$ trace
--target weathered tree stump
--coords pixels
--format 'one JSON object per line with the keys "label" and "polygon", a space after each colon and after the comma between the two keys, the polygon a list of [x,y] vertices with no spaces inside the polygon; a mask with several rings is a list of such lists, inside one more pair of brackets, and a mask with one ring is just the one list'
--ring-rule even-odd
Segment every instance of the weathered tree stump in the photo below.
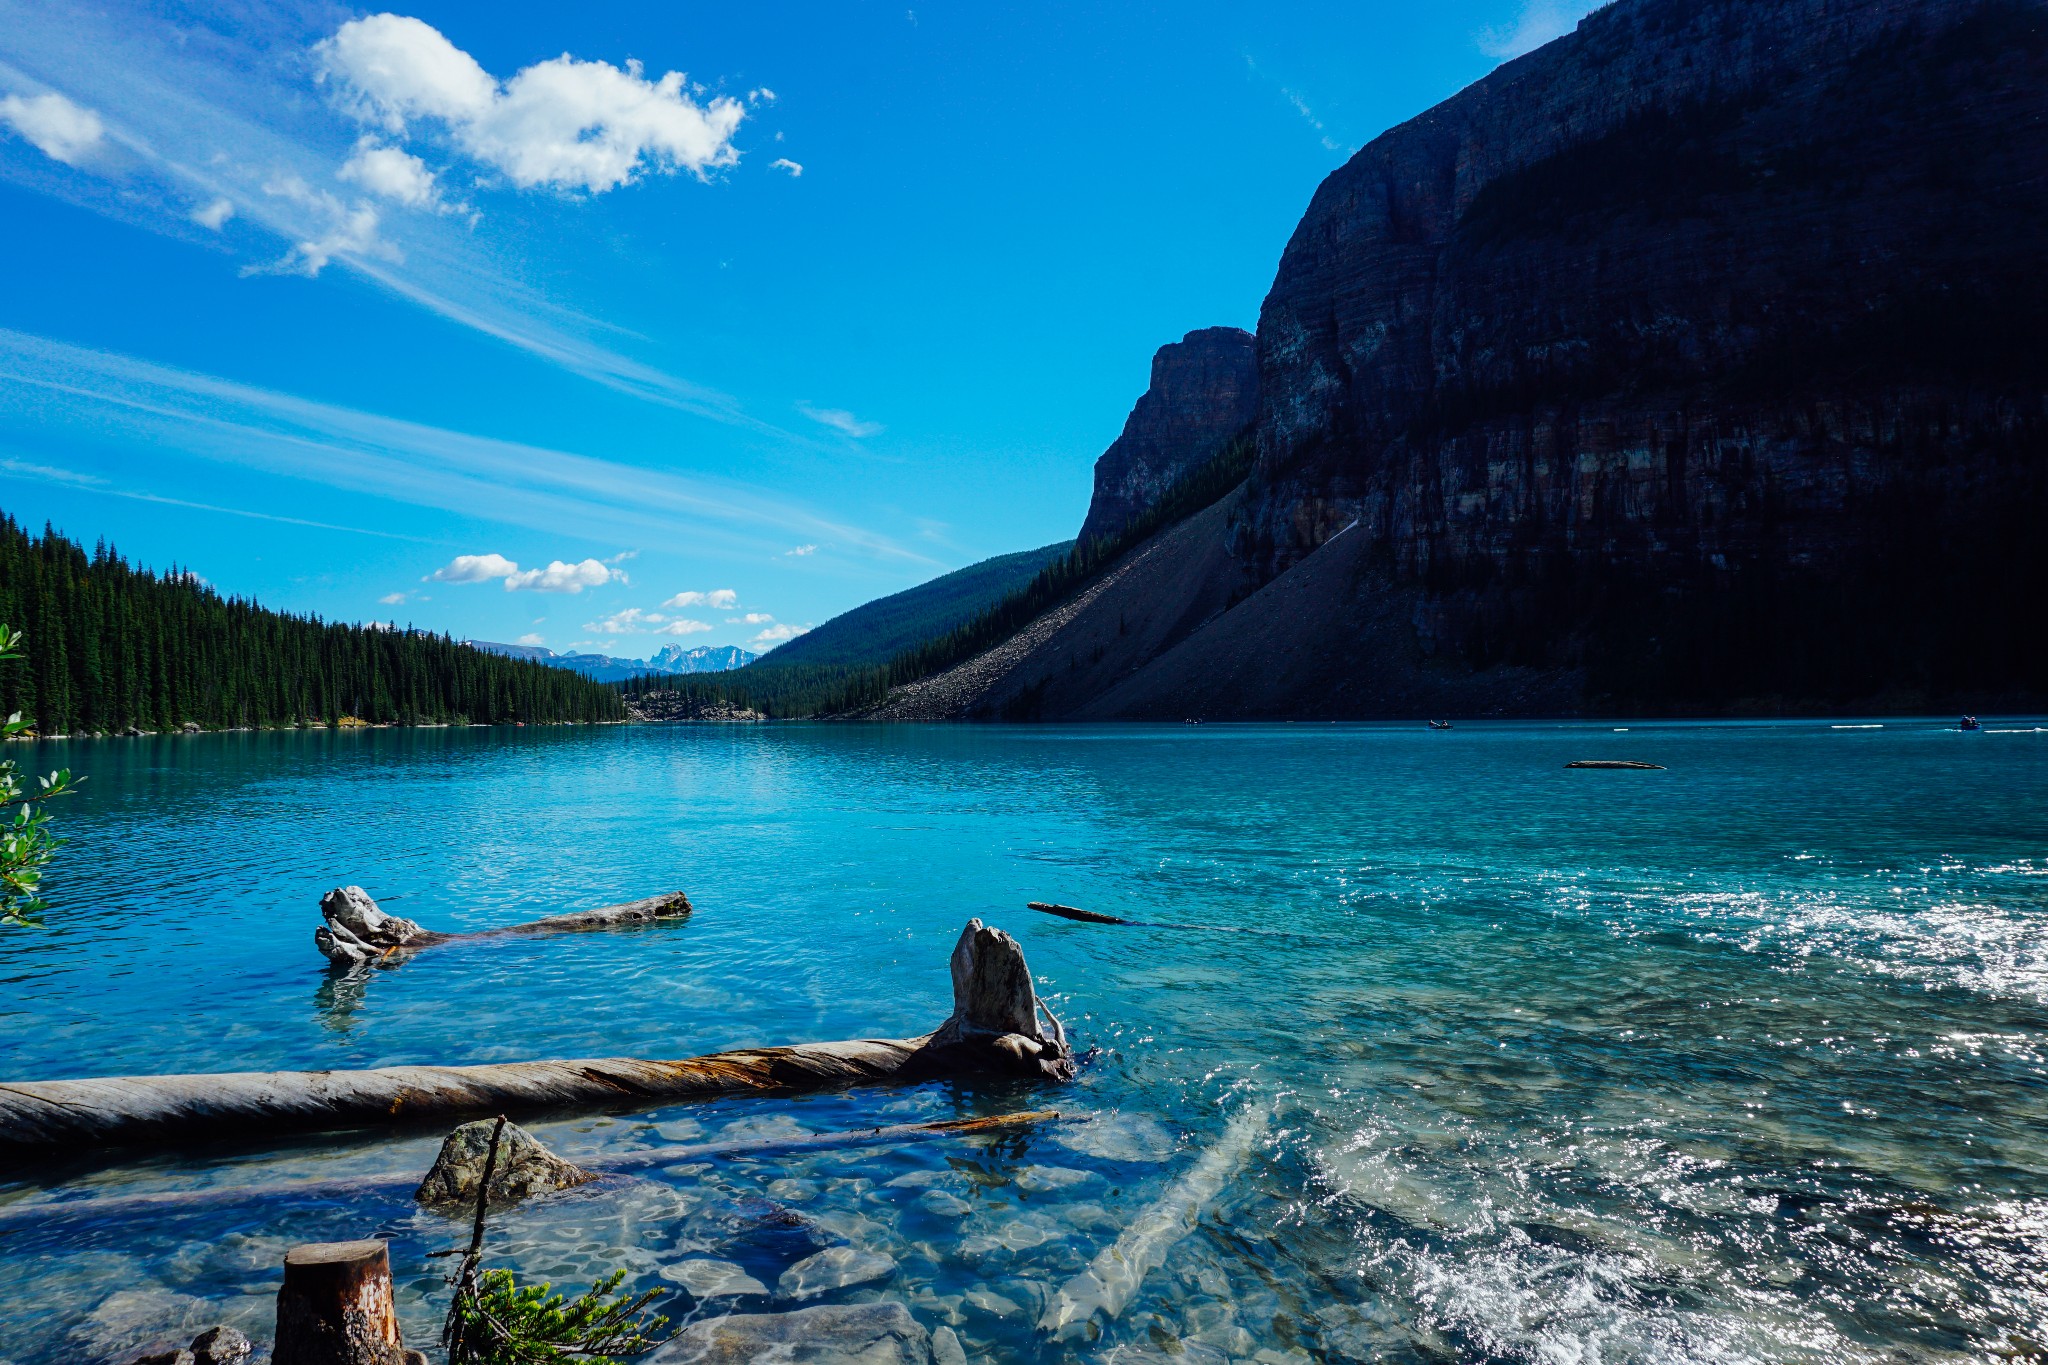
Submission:
{"label": "weathered tree stump", "polygon": [[501,928],[465,933],[447,933],[429,930],[411,920],[388,914],[359,886],[338,887],[321,898],[320,907],[325,923],[315,930],[316,947],[332,962],[345,968],[380,961],[403,962],[416,950],[453,942],[595,930],[689,917],[693,909],[685,893],[677,892]]}
{"label": "weathered tree stump", "polygon": [[387,1243],[373,1239],[347,1242],[304,1244],[290,1249],[285,1256],[284,1281],[278,1295],[274,1365],[407,1365],[395,1310]]}

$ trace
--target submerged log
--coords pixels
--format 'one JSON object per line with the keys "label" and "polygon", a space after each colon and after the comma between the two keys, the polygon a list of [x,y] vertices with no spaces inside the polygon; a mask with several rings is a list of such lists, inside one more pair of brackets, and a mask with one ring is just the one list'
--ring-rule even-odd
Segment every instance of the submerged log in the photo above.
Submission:
{"label": "submerged log", "polygon": [[278,1295],[276,1339],[272,1358],[275,1365],[407,1365],[396,1315],[387,1243],[375,1240],[306,1244],[291,1248],[285,1258],[284,1281]]}
{"label": "submerged log", "polygon": [[323,896],[320,905],[325,924],[315,930],[316,947],[334,964],[349,966],[389,959],[403,960],[416,950],[451,942],[615,928],[629,925],[687,918],[693,909],[686,895],[680,892],[489,930],[460,933],[445,933],[426,929],[414,921],[386,913],[360,886],[339,887]]}
{"label": "submerged log", "polygon": [[1580,760],[1569,762],[1564,765],[1567,769],[1608,769],[1631,770],[1665,770],[1663,765],[1639,761],[1619,760]]}
{"label": "submerged log", "polygon": [[1070,1279],[1050,1300],[1040,1320],[1040,1328],[1056,1337],[1088,1336],[1097,1316],[1113,1319],[1123,1314],[1147,1275],[1162,1264],[1172,1246],[1193,1231],[1202,1209],[1215,1199],[1231,1176],[1241,1167],[1268,1126],[1268,1114],[1263,1105],[1248,1105],[1231,1117],[1220,1140],[1202,1154],[1195,1164],[1126,1227],[1115,1243],[1097,1254],[1087,1269]]}
{"label": "submerged log", "polygon": [[[421,1203],[437,1202],[424,1196],[435,1175],[431,1170],[425,1183],[411,1173],[375,1172],[346,1177],[303,1177],[245,1186],[213,1185],[205,1188],[0,1204],[0,1227],[22,1224],[44,1224],[78,1216],[98,1220],[149,1213],[172,1213],[282,1199],[347,1198],[413,1189],[413,1197]],[[592,1183],[612,1175],[661,1166],[715,1159],[755,1159],[784,1152],[921,1142],[990,1134],[1042,1123],[1077,1122],[1087,1117],[1049,1109],[862,1129],[644,1148],[592,1160],[581,1171]],[[492,1124],[482,1120],[459,1129],[481,1127],[487,1135]],[[469,1184],[467,1197],[474,1200],[474,1184]],[[508,1124],[507,1134],[524,1132]]]}
{"label": "submerged log", "polygon": [[748,1092],[794,1091],[994,1073],[1064,1081],[1075,1071],[1061,1022],[1037,999],[1021,949],[1009,934],[969,921],[951,955],[955,1011],[934,1033],[907,1039],[868,1039],[749,1049],[674,1061],[610,1058],[455,1066],[402,1066],[356,1071],[262,1072],[126,1077],[0,1084],[0,1152],[74,1152],[81,1148],[406,1125],[493,1113],[629,1108]]}

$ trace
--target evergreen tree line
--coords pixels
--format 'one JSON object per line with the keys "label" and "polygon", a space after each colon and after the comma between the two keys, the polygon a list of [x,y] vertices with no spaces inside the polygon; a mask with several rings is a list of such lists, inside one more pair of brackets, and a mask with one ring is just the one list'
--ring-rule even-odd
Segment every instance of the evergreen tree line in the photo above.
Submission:
{"label": "evergreen tree line", "polygon": [[1031,621],[1087,588],[1128,552],[1157,533],[1213,505],[1243,482],[1255,463],[1255,443],[1248,431],[1227,443],[1214,457],[1176,481],[1156,503],[1117,532],[1082,543],[1044,568],[1022,588],[953,629],[908,649],[881,666],[810,665],[777,667],[772,653],[761,661],[728,673],[685,678],[650,674],[617,684],[626,696],[673,692],[704,705],[723,704],[753,709],[775,718],[845,715],[881,703],[892,689],[940,673],[1009,638]]}
{"label": "evergreen tree line", "polygon": [[192,723],[207,729],[333,724],[347,716],[369,723],[546,723],[612,721],[625,715],[617,692],[567,670],[485,653],[441,635],[340,624],[267,610],[243,598],[225,598],[188,571],[174,566],[162,574],[131,565],[103,541],[90,553],[49,527],[33,538],[10,516],[0,512],[0,621],[26,633],[27,658],[0,671],[0,714],[18,711],[45,735],[175,730]]}

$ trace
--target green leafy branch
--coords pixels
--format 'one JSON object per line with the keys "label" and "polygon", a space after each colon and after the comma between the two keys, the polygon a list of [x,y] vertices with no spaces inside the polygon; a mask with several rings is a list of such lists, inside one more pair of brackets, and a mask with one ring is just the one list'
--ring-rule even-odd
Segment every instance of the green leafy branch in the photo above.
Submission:
{"label": "green leafy branch", "polygon": [[[42,804],[72,792],[83,778],[74,778],[69,769],[57,769],[45,776],[36,776],[31,790],[13,759],[0,759],[0,813],[12,805],[12,814],[0,814],[0,926],[27,927],[37,925],[44,904],[39,895],[42,874],[64,841],[48,830],[50,817]],[[24,659],[24,634],[0,622],[0,661]],[[33,729],[16,711],[0,724],[0,739],[10,739]]]}
{"label": "green leafy branch", "polygon": [[442,1332],[449,1365],[556,1365],[578,1359],[597,1365],[617,1365],[614,1356],[641,1354],[659,1344],[666,1317],[641,1318],[641,1311],[662,1292],[655,1289],[636,1297],[616,1293],[626,1271],[616,1271],[574,1299],[567,1301],[548,1284],[520,1286],[510,1270],[481,1270],[488,1195],[506,1118],[497,1118],[479,1184],[471,1240],[451,1281],[456,1291]]}

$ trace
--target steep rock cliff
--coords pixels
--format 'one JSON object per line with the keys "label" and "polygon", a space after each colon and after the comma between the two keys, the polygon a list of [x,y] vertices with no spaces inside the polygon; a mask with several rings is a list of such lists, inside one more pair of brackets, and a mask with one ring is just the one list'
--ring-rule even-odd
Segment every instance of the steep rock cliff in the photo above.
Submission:
{"label": "steep rock cliff", "polygon": [[2038,705],[2048,702],[2048,217],[2048,4],[2040,0],[1623,0],[1373,143],[1323,182],[1284,253],[1257,332],[1258,462],[1246,484],[1213,509],[1132,552],[1133,568],[969,690],[953,714],[1153,718]]}
{"label": "steep rock cliff", "polygon": [[2039,694],[2048,652],[2013,631],[2014,591],[2048,584],[2039,518],[2048,508],[2048,295],[2039,266],[2048,243],[2048,8],[2014,0],[1627,0],[1368,146],[1322,185],[1286,250],[1260,318],[1259,465],[1231,544],[1261,580],[1281,573],[1354,524],[1389,581],[1423,588],[1409,614],[1419,648],[1470,668],[1507,663],[1584,669],[1588,699],[1645,707]]}
{"label": "steep rock cliff", "polygon": [[1242,433],[1258,413],[1258,368],[1253,334],[1231,327],[1215,327],[1188,332],[1180,342],[1164,345],[1154,354],[1149,387],[1133,407],[1122,433],[1096,462],[1093,498],[1078,540],[1083,544],[1113,533],[1156,502],[1170,485],[1214,455],[1225,442]]}

